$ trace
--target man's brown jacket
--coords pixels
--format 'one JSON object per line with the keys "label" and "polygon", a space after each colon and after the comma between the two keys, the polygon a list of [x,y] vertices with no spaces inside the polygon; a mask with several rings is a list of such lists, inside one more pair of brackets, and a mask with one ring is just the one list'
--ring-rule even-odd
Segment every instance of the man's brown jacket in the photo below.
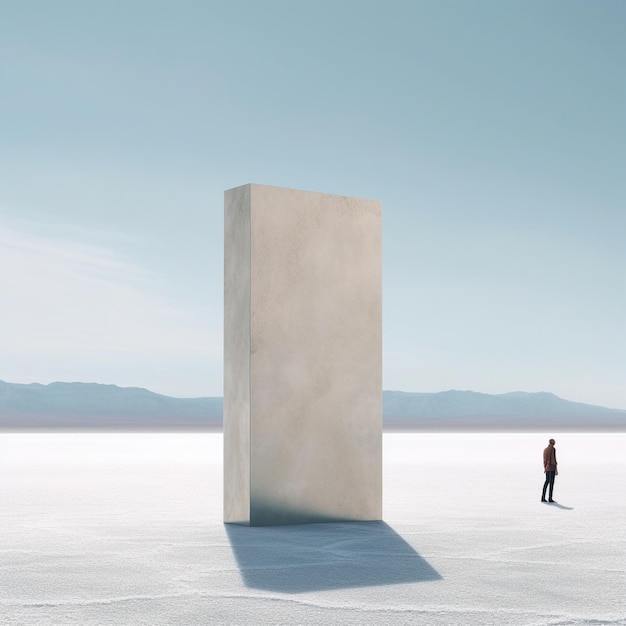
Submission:
{"label": "man's brown jacket", "polygon": [[557,469],[556,451],[553,445],[551,444],[543,450],[543,455],[544,471],[556,471]]}

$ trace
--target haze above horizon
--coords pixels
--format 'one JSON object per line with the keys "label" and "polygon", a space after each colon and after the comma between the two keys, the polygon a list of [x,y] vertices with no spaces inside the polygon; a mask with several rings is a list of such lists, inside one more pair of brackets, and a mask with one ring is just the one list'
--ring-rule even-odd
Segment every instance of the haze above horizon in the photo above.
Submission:
{"label": "haze above horizon", "polygon": [[222,396],[222,323],[223,190],[250,182],[377,199],[383,204],[383,388],[434,391],[471,388],[486,393],[549,391],[569,400],[626,409],[626,245],[626,178],[626,83],[623,79],[625,3],[614,0],[593,4],[579,0],[538,3],[379,1],[255,2],[133,0],[123,4],[27,0],[0,8],[2,75],[0,166],[0,288],[5,304],[0,310],[0,379],[22,383],[80,379],[142,388],[177,397]]}

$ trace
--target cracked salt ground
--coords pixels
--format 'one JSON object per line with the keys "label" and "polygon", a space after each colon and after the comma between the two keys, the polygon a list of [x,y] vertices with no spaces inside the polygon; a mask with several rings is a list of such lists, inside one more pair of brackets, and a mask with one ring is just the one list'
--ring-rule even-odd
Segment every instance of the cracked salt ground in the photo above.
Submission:
{"label": "cracked salt ground", "polygon": [[541,504],[541,452],[551,433],[513,435],[385,434],[384,522],[259,528],[224,526],[221,521],[222,486],[221,435],[74,435],[0,434],[0,624],[329,624],[546,624],[563,625],[626,624],[626,485],[625,434],[558,434],[559,474],[555,490],[556,505]]}

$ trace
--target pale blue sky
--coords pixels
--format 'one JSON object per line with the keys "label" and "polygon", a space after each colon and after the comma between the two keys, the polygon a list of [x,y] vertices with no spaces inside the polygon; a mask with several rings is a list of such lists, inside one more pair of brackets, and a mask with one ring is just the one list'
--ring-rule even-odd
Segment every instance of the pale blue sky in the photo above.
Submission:
{"label": "pale blue sky", "polygon": [[383,204],[384,288],[384,388],[412,391],[467,389],[492,393],[547,390],[573,400],[626,408],[626,175],[626,37],[626,3],[620,1],[418,1],[318,0],[300,1],[4,0],[0,5],[0,360],[0,378],[11,382],[92,381],[145,388],[178,396],[222,395],[222,313],[223,190],[251,182],[379,199]]}

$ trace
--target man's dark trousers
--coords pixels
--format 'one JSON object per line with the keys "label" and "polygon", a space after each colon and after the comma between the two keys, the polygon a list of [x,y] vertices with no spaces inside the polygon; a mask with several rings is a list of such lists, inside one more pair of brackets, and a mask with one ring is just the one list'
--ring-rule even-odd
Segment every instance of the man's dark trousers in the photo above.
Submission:
{"label": "man's dark trousers", "polygon": [[545,473],[546,477],[543,488],[542,496],[542,500],[545,500],[546,490],[549,484],[549,500],[553,500],[553,492],[555,477],[555,471],[546,471]]}

